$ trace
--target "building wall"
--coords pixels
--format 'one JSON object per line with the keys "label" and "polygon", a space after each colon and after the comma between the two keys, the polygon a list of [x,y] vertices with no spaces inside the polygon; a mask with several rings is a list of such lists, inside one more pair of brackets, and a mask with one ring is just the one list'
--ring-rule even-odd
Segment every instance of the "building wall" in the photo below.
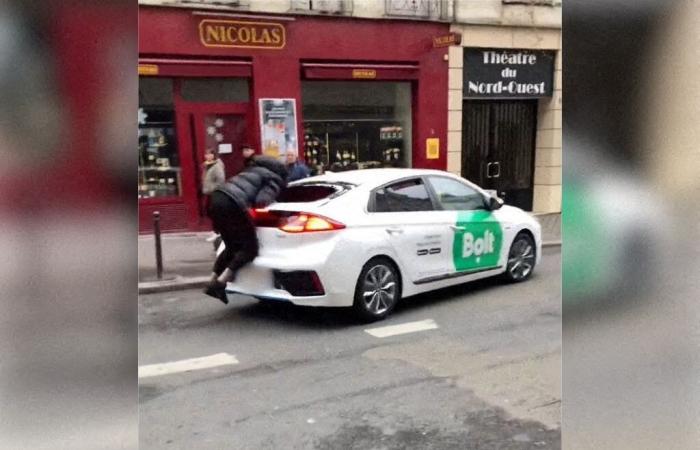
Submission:
{"label": "building wall", "polygon": [[[508,2],[514,0],[418,0],[416,4],[419,10],[415,14],[415,19],[439,21],[450,21],[463,24],[470,24],[548,28],[561,28],[561,0],[538,0],[529,5]],[[139,0],[140,5],[153,5],[194,7],[256,13],[343,15],[359,18],[409,18],[411,4],[403,0],[315,0],[233,0]],[[404,13],[387,11],[387,6],[402,9]]]}
{"label": "building wall", "polygon": [[[307,0],[218,0],[214,1],[202,0],[192,0],[188,1],[178,0],[139,0],[139,5],[174,6],[189,8],[202,8],[251,13],[296,14],[322,15],[332,17],[345,16],[358,18],[381,19],[390,18],[386,11],[385,0],[315,0],[311,3]],[[454,0],[430,0],[423,4],[429,6],[430,16],[424,19],[435,20],[440,16],[439,11],[452,12]],[[396,0],[395,4],[400,7],[405,4],[405,0]],[[313,7],[309,7],[310,3]]]}
{"label": "building wall", "polygon": [[[252,102],[257,105],[257,99],[267,97],[293,98],[301,105],[300,61],[349,61],[359,63],[414,61],[420,68],[413,101],[414,122],[413,127],[413,163],[415,167],[445,169],[446,165],[444,150],[446,127],[443,107],[446,97],[446,49],[432,47],[432,37],[447,34],[449,26],[442,23],[394,21],[380,24],[376,21],[352,19],[344,17],[298,17],[294,20],[285,22],[287,45],[281,50],[212,48],[202,46],[198,33],[198,23],[202,18],[182,9],[141,7],[139,17],[139,51],[141,56],[201,57],[250,58],[253,68],[253,85]],[[439,159],[427,159],[425,149],[427,138],[440,138],[441,152]]]}
{"label": "building wall", "polygon": [[462,168],[462,129],[463,47],[485,47],[550,50],[556,50],[554,85],[554,93],[552,97],[539,100],[535,157],[534,190],[533,212],[561,212],[562,172],[562,77],[561,52],[561,30],[554,28],[532,28],[474,25],[451,25],[451,31],[462,33],[462,46],[451,46],[449,51],[448,88],[448,140],[447,171],[460,175]]}
{"label": "building wall", "polygon": [[511,4],[503,0],[455,0],[454,10],[456,23],[465,24],[549,28],[561,29],[561,0],[542,0],[533,5]]}

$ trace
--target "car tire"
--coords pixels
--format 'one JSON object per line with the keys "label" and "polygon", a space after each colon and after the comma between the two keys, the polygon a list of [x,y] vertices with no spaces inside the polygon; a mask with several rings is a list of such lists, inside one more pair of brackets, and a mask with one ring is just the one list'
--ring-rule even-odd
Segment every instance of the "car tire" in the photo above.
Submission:
{"label": "car tire", "polygon": [[357,317],[364,322],[371,322],[381,320],[387,317],[393,310],[401,297],[401,279],[399,270],[393,262],[387,258],[379,257],[372,259],[365,264],[358,278],[355,290],[353,308]]}
{"label": "car tire", "polygon": [[528,233],[520,232],[514,239],[509,250],[504,278],[509,282],[521,282],[527,280],[531,275],[534,269],[536,260],[536,249],[534,240]]}

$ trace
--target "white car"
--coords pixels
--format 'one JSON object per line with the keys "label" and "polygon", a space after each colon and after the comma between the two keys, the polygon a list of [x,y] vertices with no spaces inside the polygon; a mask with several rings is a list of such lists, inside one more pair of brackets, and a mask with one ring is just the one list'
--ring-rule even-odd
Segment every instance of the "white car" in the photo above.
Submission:
{"label": "white car", "polygon": [[523,281],[529,277],[541,257],[541,229],[536,219],[520,209],[506,205],[477,186],[457,176],[442,171],[418,169],[365,169],[312,177],[290,184],[275,203],[264,209],[252,210],[260,246],[260,254],[252,263],[240,270],[235,280],[227,285],[227,294],[244,294],[263,300],[279,300],[307,306],[352,306],[361,319],[369,321],[382,319],[390,313],[401,298],[495,275],[504,275],[509,281]]}

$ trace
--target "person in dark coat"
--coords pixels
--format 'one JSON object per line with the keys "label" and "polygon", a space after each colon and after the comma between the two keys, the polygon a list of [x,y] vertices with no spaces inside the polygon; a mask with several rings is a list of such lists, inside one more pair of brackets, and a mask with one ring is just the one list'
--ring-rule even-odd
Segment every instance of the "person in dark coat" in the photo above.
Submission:
{"label": "person in dark coat", "polygon": [[249,208],[265,207],[274,202],[279,194],[286,186],[287,170],[283,163],[273,158],[264,156],[250,156],[241,172],[228,180],[211,194],[210,206],[208,211],[214,230],[220,233],[226,248],[217,258],[213,268],[212,279],[205,290],[206,294],[219,299],[224,303],[228,303],[225,292],[226,283],[234,280],[237,273],[241,268],[255,259],[259,249],[255,226],[248,212]]}

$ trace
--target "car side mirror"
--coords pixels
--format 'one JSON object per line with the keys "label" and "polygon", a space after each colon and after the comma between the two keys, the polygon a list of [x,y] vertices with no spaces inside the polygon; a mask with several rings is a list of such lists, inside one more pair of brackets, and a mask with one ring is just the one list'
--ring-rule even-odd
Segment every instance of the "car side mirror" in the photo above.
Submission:
{"label": "car side mirror", "polygon": [[497,197],[492,196],[490,197],[489,198],[489,209],[493,211],[498,209],[502,207],[504,203],[503,200]]}

